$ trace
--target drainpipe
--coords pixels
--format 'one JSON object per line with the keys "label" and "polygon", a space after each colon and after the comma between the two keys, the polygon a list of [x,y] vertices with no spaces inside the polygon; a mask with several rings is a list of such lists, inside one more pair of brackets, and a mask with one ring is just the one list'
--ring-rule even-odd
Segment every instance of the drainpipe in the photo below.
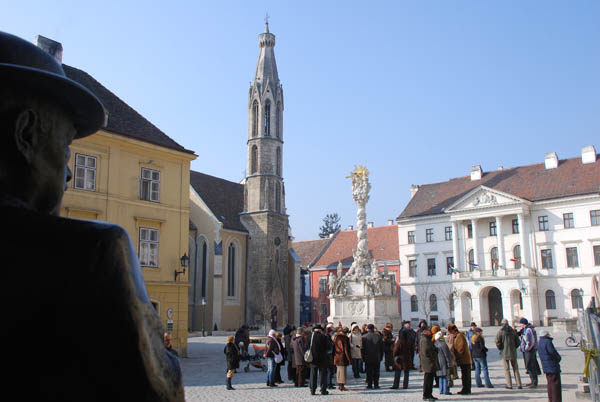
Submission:
{"label": "drainpipe", "polygon": [[249,237],[249,233],[246,237],[245,259],[245,265],[244,296],[244,320],[243,324],[247,324],[248,323],[247,318],[247,313],[248,309],[247,304],[248,299],[247,295],[248,295],[247,291],[248,285],[248,257],[249,249],[248,251]]}

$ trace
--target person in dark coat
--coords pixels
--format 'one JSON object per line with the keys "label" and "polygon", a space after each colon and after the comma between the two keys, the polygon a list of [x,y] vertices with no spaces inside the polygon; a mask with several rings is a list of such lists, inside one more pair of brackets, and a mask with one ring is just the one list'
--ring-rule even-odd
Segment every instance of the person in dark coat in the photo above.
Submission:
{"label": "person in dark coat", "polygon": [[432,340],[432,332],[428,329],[422,330],[419,345],[421,368],[424,374],[423,387],[423,401],[433,401],[435,400],[432,393],[434,379],[436,372],[440,369],[438,361],[437,349],[435,347]]}
{"label": "person in dark coat", "polygon": [[475,380],[478,387],[484,387],[480,376],[483,371],[485,386],[488,388],[494,388],[490,380],[487,359],[487,346],[486,348],[482,328],[477,327],[473,330],[473,334],[471,338],[471,344],[472,356],[475,366]]}
{"label": "person in dark coat", "polygon": [[275,360],[275,356],[281,352],[281,348],[279,343],[276,337],[276,330],[270,330],[266,340],[264,356],[263,356],[267,361],[267,386],[272,387],[278,386],[275,383],[275,371],[276,365]]}
{"label": "person in dark coat", "polygon": [[553,345],[553,339],[548,331],[542,331],[538,344],[538,349],[537,349],[542,365],[542,367],[547,379],[548,402],[562,402],[562,390],[560,372],[560,365],[561,357]]}
{"label": "person in dark coat", "polygon": [[392,352],[394,364],[394,381],[392,389],[398,389],[401,374],[404,370],[403,388],[407,390],[409,379],[409,371],[414,369],[414,354],[416,333],[411,327],[410,321],[403,321],[403,328],[400,330]]}
{"label": "person in dark coat", "polygon": [[[428,329],[427,321],[423,319],[419,322],[419,324],[418,328],[416,332],[415,345],[415,349],[416,353],[420,356],[419,351],[420,343],[420,339],[423,331],[427,329]],[[420,373],[422,371],[420,361],[419,362],[419,369]]]}
{"label": "person in dark coat", "polygon": [[328,374],[327,373],[330,362],[329,349],[331,348],[329,339],[323,332],[323,327],[320,325],[316,325],[313,329],[310,346],[309,347],[312,354],[312,361],[310,362],[311,372],[311,376],[310,387],[311,395],[315,395],[317,386],[317,378],[320,377],[320,391],[322,395],[326,395],[330,392],[327,391]]}
{"label": "person in dark coat", "polygon": [[292,341],[294,336],[296,332],[296,328],[288,325],[283,331],[284,335],[283,346],[284,353],[284,357],[287,362],[287,375],[289,381],[295,381],[296,376],[295,369],[293,362]]}
{"label": "person in dark coat", "polygon": [[375,328],[373,324],[369,324],[367,327],[368,332],[363,337],[363,357],[365,362],[367,378],[367,389],[379,389],[380,365],[383,355],[383,344],[381,336],[375,332]]}
{"label": "person in dark coat", "polygon": [[452,351],[457,365],[461,370],[461,378],[462,388],[457,394],[467,395],[471,394],[471,370],[472,360],[466,337],[458,329],[455,324],[448,324],[448,332],[454,336]]}
{"label": "person in dark coat", "polygon": [[522,351],[526,368],[531,380],[530,384],[526,385],[527,388],[536,388],[538,385],[538,376],[542,374],[537,359],[537,352],[538,340],[535,328],[526,318],[521,318],[520,323],[522,330],[521,337],[520,350]]}
{"label": "person in dark coat", "polygon": [[226,379],[227,383],[226,390],[234,390],[231,383],[234,374],[236,369],[239,368],[240,356],[240,352],[237,345],[235,343],[235,336],[228,336],[227,341],[224,351],[226,357],[227,367],[227,372]]}
{"label": "person in dark coat", "polygon": [[294,337],[292,341],[291,350],[292,360],[292,364],[295,368],[296,375],[294,385],[297,387],[303,387],[307,384],[304,383],[304,369],[306,365],[304,359],[304,355],[306,348],[306,339],[304,335],[304,330],[301,326],[300,328],[298,328]]}
{"label": "person in dark coat", "polygon": [[519,346],[519,339],[516,331],[509,325],[508,320],[504,319],[501,323],[501,327],[496,336],[495,341],[496,346],[500,353],[503,362],[505,374],[505,379],[506,383],[505,388],[512,389],[512,382],[510,368],[512,366],[513,371],[518,389],[522,389],[522,385],[518,367],[517,354],[517,349]]}
{"label": "person in dark coat", "polygon": [[385,359],[384,363],[386,371],[393,371],[393,349],[394,343],[393,328],[393,324],[390,322],[388,322],[382,332],[384,352]]}

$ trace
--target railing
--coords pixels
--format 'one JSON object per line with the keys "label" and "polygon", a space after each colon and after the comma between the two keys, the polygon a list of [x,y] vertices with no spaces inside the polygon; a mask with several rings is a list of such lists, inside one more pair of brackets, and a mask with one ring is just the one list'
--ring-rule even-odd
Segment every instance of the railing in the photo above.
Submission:
{"label": "railing", "polygon": [[471,278],[472,276],[472,272],[467,271],[465,272],[459,272],[459,278],[462,279],[467,278]]}
{"label": "railing", "polygon": [[507,269],[506,272],[506,276],[519,276],[521,271],[520,269]]}
{"label": "railing", "polygon": [[482,270],[484,271],[480,271],[480,277],[493,277],[497,276],[497,272],[496,271],[492,271]]}
{"label": "railing", "polygon": [[588,307],[583,313],[579,315],[578,326],[582,332],[584,340],[582,347],[585,350],[590,351],[586,353],[591,354],[589,364],[587,368],[589,370],[588,381],[592,402],[600,402],[600,356],[592,354],[591,350],[597,351],[600,350],[600,317],[596,312],[596,308]]}

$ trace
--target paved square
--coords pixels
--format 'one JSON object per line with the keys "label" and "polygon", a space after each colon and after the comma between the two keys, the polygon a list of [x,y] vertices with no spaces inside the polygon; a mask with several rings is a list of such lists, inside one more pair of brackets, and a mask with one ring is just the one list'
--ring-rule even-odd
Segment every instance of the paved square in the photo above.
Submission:
{"label": "paved square", "polygon": [[[329,390],[330,395],[323,396],[317,391],[317,396],[311,396],[308,388],[297,388],[287,381],[276,388],[266,388],[266,374],[258,369],[251,367],[249,372],[244,372],[245,362],[241,362],[241,367],[233,378],[234,391],[226,391],[225,386],[225,357],[223,352],[226,336],[213,337],[190,337],[188,347],[188,358],[181,359],[184,375],[186,399],[189,402],[204,401],[302,401],[307,400],[330,401],[422,401],[422,387],[423,375],[415,371],[411,372],[409,390],[390,390],[394,374],[381,370],[380,390],[366,390],[364,380],[351,378],[351,368],[348,368],[348,391],[342,392],[337,389]],[[540,386],[536,389],[510,390],[504,389],[504,373],[499,354],[494,344],[494,338],[498,328],[484,328],[486,345],[489,349],[488,356],[490,375],[494,389],[477,388],[474,381],[472,395],[444,395],[440,397],[438,392],[434,389],[434,395],[444,401],[479,401],[483,400],[506,401],[547,401],[545,374],[539,377]],[[562,372],[563,401],[575,401],[576,382],[583,370],[583,355],[578,348],[567,348],[564,341],[566,335],[555,335],[554,343],[562,358],[561,366]],[[524,368],[522,357],[519,361],[520,373],[524,384],[528,384],[529,380]],[[460,379],[451,390],[454,394],[460,390]],[[287,380],[286,367],[282,367],[282,379]]]}

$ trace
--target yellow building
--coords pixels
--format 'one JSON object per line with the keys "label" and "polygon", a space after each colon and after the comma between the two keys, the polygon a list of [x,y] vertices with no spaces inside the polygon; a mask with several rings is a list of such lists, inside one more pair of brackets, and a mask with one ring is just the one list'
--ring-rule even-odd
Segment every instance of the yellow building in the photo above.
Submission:
{"label": "yellow building", "polygon": [[66,75],[92,90],[104,104],[107,114],[107,123],[105,128],[90,136],[74,141],[71,147],[72,156],[69,163],[73,176],[63,199],[61,215],[69,218],[100,220],[118,224],[127,230],[140,258],[144,278],[150,298],[162,320],[165,329],[172,333],[174,347],[180,351],[180,355],[186,355],[188,324],[188,269],[182,274],[181,257],[188,252],[189,220],[189,182],[190,162],[196,158],[194,152],[186,149],[171,139],[84,71],[63,64]]}

